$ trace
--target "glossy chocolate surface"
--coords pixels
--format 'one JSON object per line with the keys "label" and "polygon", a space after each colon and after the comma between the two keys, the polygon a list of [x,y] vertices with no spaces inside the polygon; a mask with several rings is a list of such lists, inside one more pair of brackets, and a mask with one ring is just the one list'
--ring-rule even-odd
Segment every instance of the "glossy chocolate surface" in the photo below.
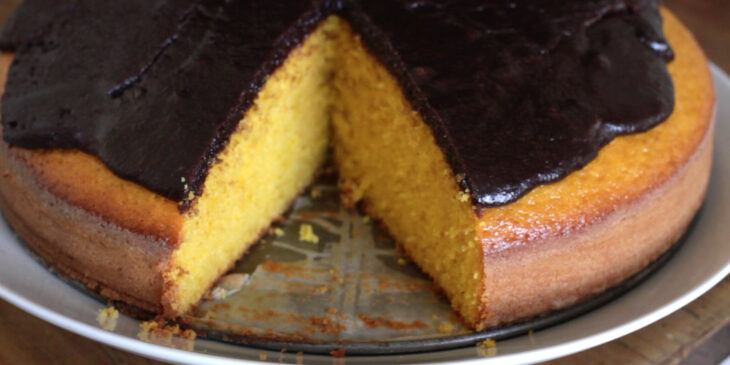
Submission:
{"label": "glossy chocolate surface", "polygon": [[[2,33],[0,45],[15,52],[2,102],[3,135],[6,142],[28,148],[78,148],[97,156],[119,176],[139,183],[153,191],[176,201],[188,202],[191,192],[199,192],[209,166],[249,107],[265,79],[322,16],[310,10],[310,3],[305,1],[242,1],[140,0],[106,1],[82,0],[58,2],[51,0],[30,0],[23,3]],[[50,13],[48,23],[34,15]],[[33,38],[23,39],[24,33]]]}
{"label": "glossy chocolate surface", "polygon": [[470,190],[476,209],[510,203],[540,184],[556,181],[586,164],[615,136],[647,130],[665,119],[673,109],[673,86],[665,65],[673,55],[661,32],[661,22],[655,1],[634,0],[412,1],[401,0],[331,1],[130,1],[118,2],[26,0],[2,32],[0,48],[16,51],[2,103],[3,134],[6,142],[28,148],[78,148],[99,156],[114,172],[173,200],[184,201],[191,192],[199,193],[208,168],[252,102],[266,77],[323,17],[333,13],[341,14],[363,38],[365,44],[398,78],[407,97],[432,128],[463,187]]}

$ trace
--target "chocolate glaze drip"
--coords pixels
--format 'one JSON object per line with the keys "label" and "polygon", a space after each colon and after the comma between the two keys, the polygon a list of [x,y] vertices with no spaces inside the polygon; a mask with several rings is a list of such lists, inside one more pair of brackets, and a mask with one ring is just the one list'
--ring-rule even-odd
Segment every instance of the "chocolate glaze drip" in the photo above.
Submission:
{"label": "chocolate glaze drip", "polygon": [[187,203],[190,192],[200,194],[206,173],[269,75],[326,15],[340,13],[363,37],[364,43],[400,81],[407,97],[432,128],[463,187],[471,192],[476,209],[510,203],[540,184],[556,181],[588,163],[614,136],[646,130],[665,119],[673,109],[673,88],[665,64],[673,55],[661,32],[661,23],[655,1],[634,0],[412,1],[401,0],[335,1],[257,1],[127,0],[122,2],[26,0],[0,34],[0,48],[16,52],[1,105],[4,141],[27,148],[78,148],[97,156],[119,175],[171,199]]}

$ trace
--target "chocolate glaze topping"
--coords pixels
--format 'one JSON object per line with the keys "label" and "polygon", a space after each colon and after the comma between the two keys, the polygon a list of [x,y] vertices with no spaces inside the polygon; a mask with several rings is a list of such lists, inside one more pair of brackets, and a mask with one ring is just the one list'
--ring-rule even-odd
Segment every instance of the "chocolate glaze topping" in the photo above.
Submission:
{"label": "chocolate glaze topping", "polygon": [[190,192],[200,194],[206,173],[269,75],[325,16],[335,13],[347,19],[371,52],[398,78],[408,99],[428,122],[465,190],[469,189],[476,209],[510,203],[540,184],[558,180],[592,160],[600,148],[617,136],[646,130],[666,119],[673,109],[673,86],[665,65],[673,55],[664,37],[655,0],[622,0],[408,1],[404,0],[254,1],[131,0],[103,2],[84,0],[58,2],[51,0],[26,0],[0,33],[0,49],[16,52],[2,101],[2,123],[5,142],[28,148],[77,148],[98,156],[114,172],[170,199],[186,202]]}

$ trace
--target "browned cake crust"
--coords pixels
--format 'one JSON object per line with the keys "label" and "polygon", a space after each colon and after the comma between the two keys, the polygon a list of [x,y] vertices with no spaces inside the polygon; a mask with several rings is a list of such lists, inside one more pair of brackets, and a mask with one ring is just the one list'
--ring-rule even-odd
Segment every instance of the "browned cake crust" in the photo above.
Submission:
{"label": "browned cake crust", "polygon": [[[143,310],[158,313],[163,312],[163,272],[167,269],[168,259],[178,241],[183,218],[178,212],[176,203],[153,194],[141,187],[118,178],[94,157],[78,151],[46,150],[32,150],[13,147],[3,142],[0,151],[0,206],[7,221],[33,250],[61,273],[84,283],[87,287],[112,300],[122,301]],[[12,60],[12,54],[3,54],[0,58],[0,96],[4,90],[7,71]]]}
{"label": "browned cake crust", "polygon": [[630,204],[624,205],[590,225],[565,235],[537,240],[505,250],[494,252],[485,251],[484,267],[486,279],[484,285],[484,306],[481,314],[481,328],[513,322],[566,307],[614,286],[639,271],[666,251],[683,233],[699,208],[704,198],[712,161],[712,132],[706,135],[697,151],[671,179]]}
{"label": "browned cake crust", "polygon": [[515,203],[489,211],[480,220],[479,230],[484,250],[484,277],[482,303],[479,310],[477,327],[482,328],[522,320],[573,304],[619,283],[640,270],[668,249],[683,233],[704,199],[709,178],[712,159],[714,108],[714,94],[711,77],[705,56],[691,35],[671,13],[663,9],[664,31],[676,54],[676,58],[667,66],[674,82],[676,102],[674,112],[667,121],[647,132],[618,138],[604,148],[595,160],[558,183],[542,186]]}
{"label": "browned cake crust", "polygon": [[12,148],[3,143],[0,161],[3,182],[0,186],[0,202],[6,220],[35,252],[61,272],[84,283],[89,288],[112,300],[119,300],[152,312],[161,312],[162,276],[172,249],[164,241],[156,237],[142,234],[125,229],[81,208],[73,205],[49,192],[48,188],[39,184],[35,172],[29,163],[26,151]]}
{"label": "browned cake crust", "polygon": [[[596,180],[598,185],[581,188],[604,192],[595,199],[580,200],[590,194],[560,195],[560,203],[550,199],[551,191],[559,192],[576,184],[574,176],[532,192],[516,202],[476,220],[484,249],[484,285],[477,329],[512,322],[564,307],[618,283],[639,270],[664,252],[681,234],[701,204],[709,176],[712,152],[711,122],[714,98],[706,60],[690,35],[675,19],[665,12],[667,37],[679,56],[670,66],[678,96],[676,112],[670,118],[692,126],[682,131],[687,142],[678,145],[671,163],[645,166],[647,178],[629,186],[620,181]],[[0,151],[0,205],[7,220],[32,249],[63,273],[81,281],[110,299],[121,300],[149,311],[162,312],[166,308],[162,274],[166,270],[170,256],[179,243],[183,218],[175,203],[114,175],[96,158],[78,151],[30,150],[10,146],[3,142]],[[637,136],[651,137],[663,124],[649,132],[620,138],[603,149],[622,154],[621,144]],[[598,159],[573,175],[596,169],[616,170],[616,166],[602,160],[600,154]],[[5,77],[12,55],[0,57],[0,85],[5,85]]]}

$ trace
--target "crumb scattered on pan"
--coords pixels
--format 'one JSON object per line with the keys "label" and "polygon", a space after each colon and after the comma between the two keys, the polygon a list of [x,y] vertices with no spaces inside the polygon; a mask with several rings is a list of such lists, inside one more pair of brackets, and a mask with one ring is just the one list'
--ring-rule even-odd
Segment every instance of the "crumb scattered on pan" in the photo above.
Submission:
{"label": "crumb scattered on pan", "polygon": [[478,346],[484,348],[492,348],[497,346],[496,341],[492,339],[487,339],[478,343]]}
{"label": "crumb scattered on pan", "polygon": [[333,319],[328,317],[323,317],[311,316],[310,319],[310,324],[315,327],[320,333],[327,334],[340,334],[346,330],[346,328],[343,324],[333,321]]}
{"label": "crumb scattered on pan", "polygon": [[119,318],[119,313],[117,309],[112,306],[99,310],[97,316],[97,321],[101,328],[108,331],[114,331],[116,327],[118,318]]}
{"label": "crumb scattered on pan", "polygon": [[492,339],[486,339],[486,340],[479,342],[476,347],[477,349],[477,354],[481,357],[492,357],[498,354],[496,341]]}
{"label": "crumb scattered on pan", "polygon": [[318,188],[315,187],[310,190],[310,196],[315,199],[321,197],[322,195],[322,191]]}
{"label": "crumb scattered on pan", "polygon": [[137,335],[140,340],[151,343],[158,344],[180,349],[192,351],[194,348],[194,341],[196,337],[195,332],[189,329],[183,330],[176,324],[172,325],[160,320],[145,321],[140,323],[140,330]]}
{"label": "crumb scattered on pan", "polygon": [[366,217],[365,215],[362,219],[363,223],[369,223],[371,219],[370,217],[366,215]]}
{"label": "crumb scattered on pan", "polygon": [[319,238],[314,232],[312,225],[308,224],[302,224],[301,226],[300,224],[299,235],[299,240],[304,242],[317,243],[319,242]]}
{"label": "crumb scattered on pan", "polygon": [[397,261],[398,264],[401,265],[406,265],[407,262],[408,261],[403,258],[398,258]]}
{"label": "crumb scattered on pan", "polygon": [[442,334],[448,334],[453,333],[455,328],[454,327],[452,323],[446,322],[444,322],[437,327],[437,331]]}
{"label": "crumb scattered on pan", "polygon": [[284,234],[284,230],[280,228],[276,227],[273,231],[276,237],[282,237]]}
{"label": "crumb scattered on pan", "polygon": [[267,359],[267,352],[265,351],[260,351],[259,355],[259,359],[262,361],[266,361]]}
{"label": "crumb scattered on pan", "polygon": [[343,348],[338,348],[338,349],[331,351],[330,354],[331,356],[340,358],[345,356],[345,349]]}

